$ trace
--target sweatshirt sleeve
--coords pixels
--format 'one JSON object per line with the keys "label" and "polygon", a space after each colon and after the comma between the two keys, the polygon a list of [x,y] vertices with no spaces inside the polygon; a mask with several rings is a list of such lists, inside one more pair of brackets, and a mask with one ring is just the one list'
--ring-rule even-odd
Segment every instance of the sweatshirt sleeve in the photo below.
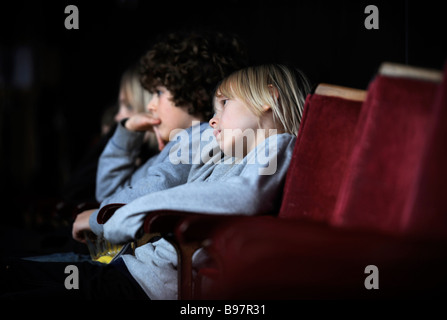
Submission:
{"label": "sweatshirt sleeve", "polygon": [[96,198],[98,202],[102,202],[106,198],[114,193],[121,187],[130,185],[130,179],[136,168],[135,164],[143,142],[144,136],[144,132],[134,132],[127,130],[121,121],[117,126],[115,132],[107,144],[99,159],[96,180]]}
{"label": "sweatshirt sleeve", "polygon": [[[142,226],[146,213],[151,211],[166,210],[177,210],[189,212],[209,214],[244,214],[249,215],[273,213],[278,209],[285,177],[290,163],[295,142],[295,138],[286,134],[276,136],[276,152],[272,153],[270,149],[268,157],[265,157],[265,144],[256,148],[254,153],[244,159],[241,171],[235,175],[227,176],[211,181],[200,181],[189,183],[141,197],[118,209],[104,226],[104,236],[112,242],[121,243],[133,240]],[[259,161],[259,157],[264,157],[266,161]],[[273,167],[267,168],[266,163],[270,166],[274,163]],[[231,169],[237,171],[236,167]]]}
{"label": "sweatshirt sleeve", "polygon": [[[184,164],[180,163],[176,164],[170,161],[168,156],[164,161],[153,165],[148,168],[144,177],[142,177],[130,185],[122,187],[115,193],[102,201],[99,208],[111,203],[128,203],[140,197],[163,190],[167,189],[186,183],[190,172],[191,164]],[[97,219],[98,210],[93,214],[91,216],[89,222],[93,232],[98,235],[102,235],[102,225],[98,224],[96,219]]]}
{"label": "sweatshirt sleeve", "polygon": [[[194,126],[177,134],[166,146],[160,154],[156,156],[157,160],[143,167],[145,173],[141,173],[139,178],[129,177],[129,183],[123,186],[118,186],[116,191],[101,202],[100,208],[111,203],[128,203],[143,196],[178,186],[186,183],[190,174],[193,163],[194,146],[200,145],[201,133],[210,126],[206,123],[198,126]],[[91,229],[95,234],[100,235],[103,233],[103,226],[97,223],[98,210],[91,215],[89,222]],[[210,144],[206,143],[202,145],[204,148]]]}

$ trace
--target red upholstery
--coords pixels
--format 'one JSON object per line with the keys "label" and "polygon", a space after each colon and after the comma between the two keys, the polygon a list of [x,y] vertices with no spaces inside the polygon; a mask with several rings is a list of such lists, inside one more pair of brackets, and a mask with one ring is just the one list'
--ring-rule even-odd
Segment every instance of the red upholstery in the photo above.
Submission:
{"label": "red upholstery", "polygon": [[279,217],[296,219],[303,218],[319,221],[327,221],[333,211],[340,185],[351,151],[354,133],[362,103],[358,101],[353,101],[340,98],[314,94],[307,97],[305,106],[305,110],[292,161],[289,168],[284,189],[283,199]]}
{"label": "red upholstery", "polygon": [[[325,182],[323,173],[309,172],[313,166],[322,164],[311,155],[300,154],[304,145],[304,135],[298,139],[296,153],[287,180],[280,217],[256,217],[233,222],[215,233],[209,250],[217,263],[220,277],[206,293],[204,298],[253,298],[274,299],[301,298],[412,297],[425,298],[446,294],[447,242],[438,239],[447,235],[446,184],[446,129],[446,83],[441,86],[429,82],[377,76],[370,87],[367,100],[363,106],[356,131],[352,136],[355,142],[349,160],[344,160],[347,170],[338,174],[342,182]],[[376,265],[380,272],[380,290],[367,290],[364,285],[365,276],[364,270],[367,265]],[[335,198],[320,196],[318,192],[335,192],[340,184],[340,191],[334,211]],[[314,222],[289,219],[308,215]],[[320,146],[320,142],[309,140],[308,145]],[[312,108],[308,106],[306,120],[310,119]],[[303,180],[306,173],[315,179]],[[307,133],[309,121],[302,130]],[[329,172],[326,177],[338,177]],[[327,220],[329,224],[316,223]]]}
{"label": "red upholstery", "polygon": [[415,181],[420,157],[427,139],[429,120],[432,114],[435,94],[439,85],[435,83],[408,79],[377,76],[370,86],[359,123],[355,145],[340,193],[332,221],[336,225],[370,228],[393,233],[399,233],[406,232],[407,227],[404,219],[403,210],[410,196],[412,185]]}
{"label": "red upholstery", "polygon": [[[447,292],[447,284],[445,273],[447,266],[447,243],[429,243],[409,241],[378,233],[348,230],[308,222],[279,219],[272,217],[260,217],[255,220],[240,220],[228,227],[218,231],[213,238],[213,244],[209,250],[217,264],[220,275],[210,288],[203,290],[201,298],[210,299],[274,299],[367,298],[425,298],[438,297]],[[367,290],[363,284],[367,276],[364,270],[367,265],[376,265],[379,269],[379,290]]]}
{"label": "red upholstery", "polygon": [[421,159],[416,175],[416,180],[411,191],[411,195],[404,209],[402,225],[409,233],[428,236],[429,235],[435,238],[447,238],[447,64],[444,73],[443,81],[435,98],[434,110],[429,120],[428,133],[428,141],[424,146],[420,159]]}

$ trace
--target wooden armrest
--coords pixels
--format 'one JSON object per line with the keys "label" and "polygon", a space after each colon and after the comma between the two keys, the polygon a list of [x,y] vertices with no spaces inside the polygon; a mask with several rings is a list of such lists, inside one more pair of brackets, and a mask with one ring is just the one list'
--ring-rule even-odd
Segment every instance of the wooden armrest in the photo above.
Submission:
{"label": "wooden armrest", "polygon": [[178,241],[184,243],[204,240],[211,236],[217,228],[236,219],[247,218],[247,215],[226,215],[206,214],[177,211],[158,211],[148,213],[145,219],[143,229],[145,233],[154,234],[154,233],[165,234],[173,233]]}
{"label": "wooden armrest", "polygon": [[126,204],[120,203],[111,203],[113,204],[109,204],[101,208],[99,212],[97,217],[97,221],[99,224],[103,224],[106,223],[115,212],[116,210],[125,205]]}
{"label": "wooden armrest", "polygon": [[318,85],[315,91],[315,94],[327,96],[337,97],[349,100],[358,101],[364,101],[366,97],[367,92],[364,90],[351,88],[323,83]]}
{"label": "wooden armrest", "polygon": [[169,233],[173,233],[177,224],[185,217],[191,213],[176,211],[162,210],[164,211],[159,211],[151,212],[147,213],[144,222],[143,229],[145,233],[159,233],[164,234]]}
{"label": "wooden armrest", "polygon": [[405,65],[394,63],[389,62],[385,62],[381,64],[379,70],[379,74],[391,77],[398,77],[409,78],[419,80],[437,82],[437,83],[441,82],[442,78],[442,72],[436,70]]}
{"label": "wooden armrest", "polygon": [[214,233],[217,229],[223,227],[229,223],[239,219],[248,219],[252,216],[240,215],[227,215],[195,214],[185,218],[179,222],[175,231],[175,235],[179,243],[187,243],[198,242],[202,243],[210,239]]}

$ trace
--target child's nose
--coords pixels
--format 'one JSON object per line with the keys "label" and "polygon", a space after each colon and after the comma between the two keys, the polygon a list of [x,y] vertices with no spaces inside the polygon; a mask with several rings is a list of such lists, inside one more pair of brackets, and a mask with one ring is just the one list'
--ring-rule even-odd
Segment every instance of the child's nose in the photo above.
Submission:
{"label": "child's nose", "polygon": [[157,102],[157,98],[154,96],[156,95],[154,95],[149,102],[146,107],[146,108],[148,112],[152,112],[156,111]]}
{"label": "child's nose", "polygon": [[212,128],[215,128],[216,127],[218,123],[218,120],[215,113],[211,119],[210,119],[209,123]]}

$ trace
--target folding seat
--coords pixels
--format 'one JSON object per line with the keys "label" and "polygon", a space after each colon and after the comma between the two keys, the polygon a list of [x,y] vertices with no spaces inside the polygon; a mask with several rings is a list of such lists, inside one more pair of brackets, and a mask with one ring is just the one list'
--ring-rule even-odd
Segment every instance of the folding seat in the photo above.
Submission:
{"label": "folding seat", "polygon": [[366,95],[366,91],[325,84],[320,84],[314,94],[308,96],[306,102],[304,116],[298,136],[291,164],[288,171],[279,218],[308,219],[315,221],[328,221],[334,208],[340,185],[352,148],[353,136],[363,101]]}
{"label": "folding seat", "polygon": [[401,222],[407,233],[428,236],[444,240],[447,236],[447,146],[447,87],[446,83],[447,75],[447,65],[444,71],[444,82],[439,89],[435,98],[435,106],[431,117],[428,124],[428,141],[423,148],[421,156],[419,166],[415,175],[416,180],[412,187],[409,200],[406,204],[404,208],[403,218]]}
{"label": "folding seat", "polygon": [[429,129],[429,122],[433,113],[435,95],[439,86],[437,82],[383,75],[388,67],[384,65],[381,72],[370,85],[368,95],[360,121],[356,144],[340,192],[332,221],[334,225],[371,228],[395,234],[406,232],[407,226],[403,212],[406,201],[410,198],[411,187],[416,178],[417,169],[424,146],[427,142],[427,133]]}
{"label": "folding seat", "polygon": [[[286,218],[304,212],[295,209],[293,197],[291,204],[283,203],[279,218],[259,217],[233,222],[215,231],[208,250],[218,264],[219,276],[205,293],[204,298],[260,298],[267,299],[318,298],[431,297],[445,294],[447,281],[445,274],[447,263],[447,209],[445,197],[447,176],[445,143],[446,139],[447,84],[438,85],[439,73],[384,64],[371,85],[355,131],[354,143],[340,186],[334,210],[316,214],[305,222]],[[371,268],[377,268],[377,290],[371,290],[367,271]],[[288,179],[289,192],[302,189],[293,187],[295,179]],[[319,197],[314,197],[314,206],[319,207]],[[310,221],[328,221],[322,224]]]}

